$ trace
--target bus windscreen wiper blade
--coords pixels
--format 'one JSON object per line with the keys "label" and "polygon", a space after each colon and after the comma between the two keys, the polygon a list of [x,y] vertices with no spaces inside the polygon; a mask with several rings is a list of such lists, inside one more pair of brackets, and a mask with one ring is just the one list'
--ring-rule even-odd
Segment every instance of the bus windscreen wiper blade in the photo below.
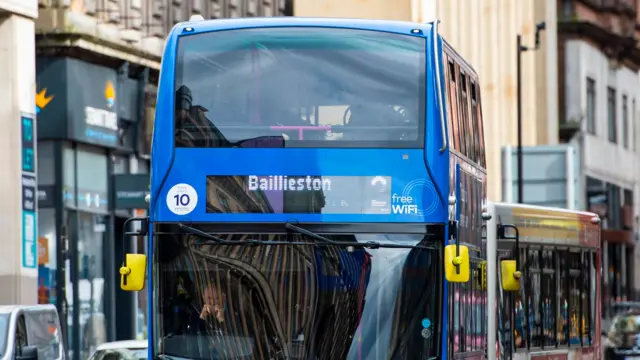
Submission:
{"label": "bus windscreen wiper blade", "polygon": [[290,231],[296,233],[301,234],[327,244],[343,247],[365,248],[369,249],[388,248],[400,248],[407,249],[420,248],[431,249],[428,247],[418,245],[382,243],[374,241],[360,242],[338,241],[332,240],[320,235],[290,223],[286,223],[285,228]]}
{"label": "bus windscreen wiper blade", "polygon": [[286,223],[285,226],[286,229],[291,231],[295,233],[301,234],[309,237],[326,243],[334,244],[338,244],[340,243],[320,235],[305,229],[297,226],[290,223]]}
{"label": "bus windscreen wiper blade", "polygon": [[311,245],[330,245],[340,247],[365,248],[369,249],[388,248],[401,248],[406,249],[419,248],[432,249],[427,246],[404,244],[397,244],[383,243],[372,241],[365,242],[345,241],[336,241],[289,223],[285,223],[285,228],[292,232],[297,233],[316,240],[316,242],[311,243],[307,241],[284,241],[262,240],[253,239],[235,240],[226,240],[198,229],[178,222],[178,227],[184,232],[201,238],[205,241],[197,241],[195,245],[213,244],[222,245]]}
{"label": "bus windscreen wiper blade", "polygon": [[[247,243],[247,241],[251,244],[253,244],[256,242],[253,240],[248,240],[244,241],[240,242],[236,241],[231,241],[223,239],[193,227],[180,223],[177,224],[179,229],[186,233],[194,235],[206,240],[206,243],[211,243],[231,245],[236,245],[240,243]],[[196,244],[202,244],[202,242],[196,242]]]}
{"label": "bus windscreen wiper blade", "polygon": [[[223,239],[198,229],[178,222],[178,227],[184,232],[197,236],[205,240],[205,243],[213,243],[223,245],[258,245],[262,244],[277,245],[308,245],[308,242],[275,241],[248,239],[237,241],[232,241]],[[287,223],[287,229],[302,234],[320,241],[324,243],[339,245],[341,245],[341,243],[331,240],[309,231]],[[196,245],[204,244],[201,240],[200,242],[196,242]],[[350,244],[358,244],[356,243],[347,243]]]}

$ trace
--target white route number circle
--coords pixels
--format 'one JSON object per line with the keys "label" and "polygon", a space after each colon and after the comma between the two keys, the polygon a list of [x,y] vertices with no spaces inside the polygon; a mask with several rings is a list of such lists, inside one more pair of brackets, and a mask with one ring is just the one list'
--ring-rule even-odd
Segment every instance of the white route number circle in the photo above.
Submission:
{"label": "white route number circle", "polygon": [[196,208],[198,201],[198,196],[196,191],[190,184],[181,183],[173,186],[167,194],[166,203],[169,210],[176,215],[186,215],[192,212]]}

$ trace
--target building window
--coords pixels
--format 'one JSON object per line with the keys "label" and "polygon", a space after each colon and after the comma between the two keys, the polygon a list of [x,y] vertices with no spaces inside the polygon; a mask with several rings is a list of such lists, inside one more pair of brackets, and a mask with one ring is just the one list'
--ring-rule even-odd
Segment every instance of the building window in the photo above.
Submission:
{"label": "building window", "polygon": [[121,174],[126,174],[130,173],[129,159],[127,156],[123,156],[113,155],[111,159],[112,159],[113,165],[113,170],[112,170],[114,175]]}
{"label": "building window", "polygon": [[607,192],[607,196],[608,214],[606,228],[611,229],[621,229],[622,222],[621,219],[621,213],[620,209],[621,205],[621,198],[622,192],[620,187],[616,185],[608,183],[606,185]]}
{"label": "building window", "polygon": [[76,166],[75,151],[70,144],[63,144],[63,177],[62,181],[63,189],[63,202],[66,208],[76,208],[76,184],[75,180],[76,174]]}
{"label": "building window", "polygon": [[592,78],[587,78],[587,132],[596,135],[596,97],[595,80],[591,79]]}
{"label": "building window", "polygon": [[109,181],[108,174],[108,160],[107,156],[102,149],[89,147],[78,147],[76,152],[77,178],[76,188],[77,196],[76,200],[78,209],[90,212],[107,213],[109,208],[108,199]]}
{"label": "building window", "polygon": [[628,189],[624,189],[623,192],[623,205],[628,206],[633,206],[633,190]]}
{"label": "building window", "polygon": [[[38,304],[44,304],[55,303],[55,292],[57,280],[56,277],[57,264],[56,260],[57,248],[57,239],[55,221],[55,209],[44,209],[40,208],[37,215],[38,231],[38,246],[43,252],[39,254],[38,259],[39,270],[38,275]],[[71,284],[67,283],[69,287],[71,289]]]}
{"label": "building window", "polygon": [[634,98],[632,101],[631,126],[632,142],[632,148],[634,152],[636,149],[637,136],[636,134],[637,130],[636,117],[636,101]]}
{"label": "building window", "polygon": [[608,88],[608,94],[607,98],[608,106],[607,110],[608,112],[608,139],[613,143],[617,143],[618,139],[617,138],[616,101],[616,91],[612,88]]}
{"label": "building window", "polygon": [[625,149],[629,149],[629,120],[628,101],[628,97],[625,95],[623,95],[622,100],[622,142]]}
{"label": "building window", "polygon": [[607,205],[607,195],[605,185],[605,183],[597,179],[587,176],[586,181],[586,194],[587,210],[593,212],[597,213],[601,217],[606,217],[608,208]]}
{"label": "building window", "polygon": [[[85,291],[93,292],[92,296],[88,295],[89,300],[93,297],[93,301],[85,311],[87,318],[92,319],[108,315],[108,311],[105,307],[105,292],[100,290],[105,282],[105,237],[104,226],[101,230],[99,224],[105,224],[105,216],[79,211],[76,238],[78,251],[75,257],[77,263],[78,273],[76,278],[78,283],[77,287],[81,293]],[[92,347],[100,345],[104,340],[100,340],[99,334],[104,334],[106,330],[106,321],[94,321],[91,326],[85,326],[81,336],[86,340],[97,339],[93,341],[80,342],[81,359],[89,358],[92,351]]]}

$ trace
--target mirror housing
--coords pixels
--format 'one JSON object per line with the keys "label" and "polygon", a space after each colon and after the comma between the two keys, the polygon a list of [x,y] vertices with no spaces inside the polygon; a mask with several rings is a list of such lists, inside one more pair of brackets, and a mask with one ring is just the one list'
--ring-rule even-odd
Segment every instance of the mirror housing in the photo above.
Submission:
{"label": "mirror housing", "polygon": [[145,285],[146,275],[146,255],[142,254],[125,254],[125,262],[121,268],[120,267],[121,282],[120,286],[123,291],[139,291],[143,289]]}
{"label": "mirror housing", "polygon": [[505,291],[520,291],[520,283],[521,273],[518,269],[518,265],[516,260],[502,260],[500,263],[500,267],[502,283],[502,289]]}
{"label": "mirror housing", "polygon": [[[519,229],[514,225],[503,224],[498,226],[498,236],[503,239],[508,239],[515,240],[515,252],[514,260],[500,260],[500,271],[502,290],[507,291],[520,291],[520,279],[522,276],[519,266],[520,249],[519,244]],[[515,235],[507,235],[507,230],[512,230]]]}
{"label": "mirror housing", "polygon": [[33,346],[25,346],[20,349],[21,350],[21,354],[15,356],[15,360],[38,360],[38,352],[37,347]]}
{"label": "mirror housing", "polygon": [[445,276],[447,281],[454,283],[461,283],[468,282],[470,277],[470,270],[469,251],[468,247],[463,245],[452,244],[445,246],[444,252]]}

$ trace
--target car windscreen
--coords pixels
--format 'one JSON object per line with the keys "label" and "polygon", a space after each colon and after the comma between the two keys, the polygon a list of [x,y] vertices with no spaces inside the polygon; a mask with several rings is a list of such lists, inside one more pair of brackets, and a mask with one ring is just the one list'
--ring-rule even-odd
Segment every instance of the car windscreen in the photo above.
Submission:
{"label": "car windscreen", "polygon": [[615,317],[612,323],[611,330],[615,333],[640,333],[640,314],[635,313],[633,314],[622,314]]}
{"label": "car windscreen", "polygon": [[25,316],[27,327],[29,342],[30,345],[36,346],[38,350],[39,358],[56,359],[61,358],[63,349],[62,344],[63,340],[62,335],[59,330],[59,323],[57,311],[33,311],[25,311]]}
{"label": "car windscreen", "polygon": [[181,36],[178,45],[175,78],[175,147],[241,147],[245,148],[268,147],[337,147],[362,148],[375,147],[420,148],[424,145],[426,41],[422,36],[356,29],[297,27],[280,27],[231,30]]}

